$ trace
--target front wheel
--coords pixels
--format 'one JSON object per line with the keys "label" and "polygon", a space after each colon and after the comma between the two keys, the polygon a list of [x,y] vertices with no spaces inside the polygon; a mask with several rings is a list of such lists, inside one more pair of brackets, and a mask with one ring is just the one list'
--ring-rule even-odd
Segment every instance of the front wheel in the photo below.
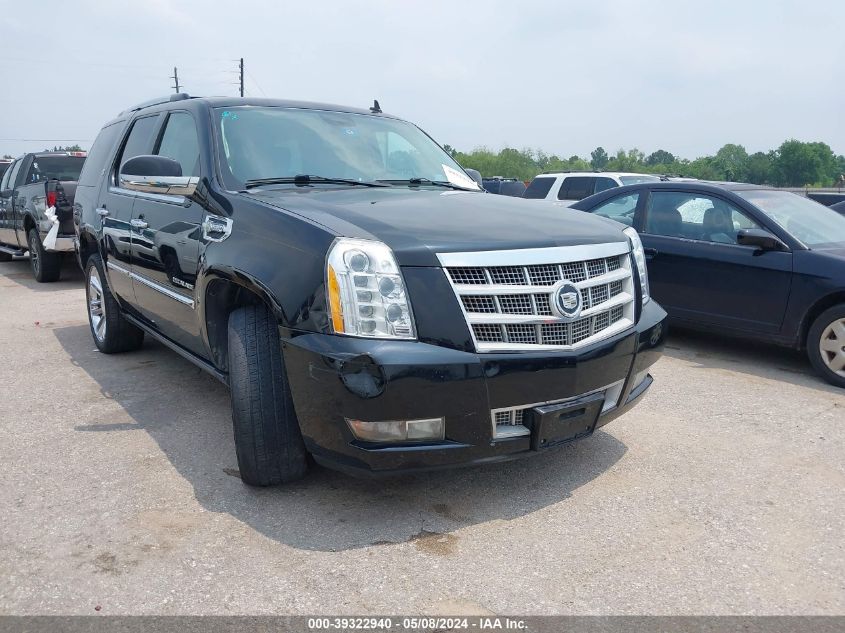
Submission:
{"label": "front wheel", "polygon": [[272,311],[266,305],[252,305],[240,308],[231,313],[228,324],[229,379],[236,451],[241,478],[244,483],[255,486],[268,486],[301,478],[307,470],[307,455],[295,411],[282,356],[277,321]]}
{"label": "front wheel", "polygon": [[28,240],[31,268],[36,281],[43,283],[56,281],[60,278],[61,264],[61,254],[52,252],[45,251],[37,228],[31,228],[28,234]]}
{"label": "front wheel", "polygon": [[840,387],[845,387],[845,304],[839,304],[824,311],[813,323],[808,333],[807,346],[808,355],[816,371],[824,377],[830,383]]}

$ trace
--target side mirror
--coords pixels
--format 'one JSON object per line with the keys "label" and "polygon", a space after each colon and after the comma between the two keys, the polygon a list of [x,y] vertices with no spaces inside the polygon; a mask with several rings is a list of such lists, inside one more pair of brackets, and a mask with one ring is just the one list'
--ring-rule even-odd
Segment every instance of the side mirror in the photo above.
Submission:
{"label": "side mirror", "polygon": [[788,250],[788,248],[781,240],[771,233],[763,229],[753,228],[748,228],[744,229],[740,229],[737,234],[737,243],[741,245],[755,247],[763,251],[779,251]]}
{"label": "side mirror", "polygon": [[480,189],[484,190],[482,178],[481,173],[477,170],[468,168],[464,168],[464,170],[478,185]]}
{"label": "side mirror", "polygon": [[139,192],[183,196],[193,196],[199,181],[198,177],[183,176],[180,163],[164,156],[144,155],[132,158],[126,161],[121,168],[119,176],[120,187]]}

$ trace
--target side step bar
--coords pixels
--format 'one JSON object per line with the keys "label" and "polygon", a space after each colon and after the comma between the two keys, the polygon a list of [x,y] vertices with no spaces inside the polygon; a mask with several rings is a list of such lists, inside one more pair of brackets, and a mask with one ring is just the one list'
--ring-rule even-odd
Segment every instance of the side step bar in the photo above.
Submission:
{"label": "side step bar", "polygon": [[141,320],[123,312],[123,317],[127,319],[129,322],[143,330],[147,334],[201,369],[205,371],[228,387],[228,376],[206,361],[196,356],[168,338],[154,330]]}
{"label": "side step bar", "polygon": [[20,257],[26,254],[27,250],[17,249],[7,246],[0,244],[0,251],[7,254]]}

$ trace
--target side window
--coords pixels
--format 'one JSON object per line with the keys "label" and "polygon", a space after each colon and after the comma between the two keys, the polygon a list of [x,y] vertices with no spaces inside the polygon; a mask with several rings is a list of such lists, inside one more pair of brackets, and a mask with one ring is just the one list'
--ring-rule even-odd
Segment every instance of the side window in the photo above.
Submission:
{"label": "side window", "polygon": [[719,198],[691,193],[665,192],[652,192],[643,232],[658,235],[671,236],[724,244],[737,244],[737,233],[740,228],[758,228],[757,224],[734,206]]}
{"label": "side window", "polygon": [[632,227],[637,204],[639,199],[639,191],[625,196],[617,197],[603,203],[590,212],[619,222]]}
{"label": "side window", "polygon": [[152,152],[153,140],[153,136],[159,116],[154,115],[138,119],[133,123],[132,128],[125,143],[119,159],[116,164],[118,173],[122,165],[129,159],[141,155],[147,155]]}
{"label": "side window", "polygon": [[595,180],[594,194],[609,189],[616,187],[617,183],[613,179],[606,177],[597,177]]}
{"label": "side window", "polygon": [[595,177],[570,176],[565,178],[558,193],[558,199],[563,200],[580,200],[592,194],[595,186]]}
{"label": "side window", "polygon": [[533,179],[521,197],[529,199],[545,199],[556,179],[553,177],[540,177],[538,176]]}
{"label": "side window", "polygon": [[84,163],[79,177],[78,186],[96,186],[102,176],[106,162],[109,157],[123,127],[122,121],[101,129]]}
{"label": "side window", "polygon": [[164,132],[156,154],[170,158],[180,163],[183,176],[199,176],[199,145],[197,132],[193,117],[185,112],[173,112],[168,117]]}

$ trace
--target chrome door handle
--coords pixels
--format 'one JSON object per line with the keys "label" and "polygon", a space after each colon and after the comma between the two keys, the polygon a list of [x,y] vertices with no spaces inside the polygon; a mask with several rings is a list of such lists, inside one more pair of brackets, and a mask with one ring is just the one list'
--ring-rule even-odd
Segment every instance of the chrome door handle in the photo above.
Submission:
{"label": "chrome door handle", "polygon": [[130,221],[130,225],[134,228],[143,229],[148,227],[148,223],[146,221],[139,219],[133,219]]}
{"label": "chrome door handle", "polygon": [[95,211],[99,216],[104,217],[109,215],[109,211],[106,208],[102,207],[101,208],[97,208]]}

